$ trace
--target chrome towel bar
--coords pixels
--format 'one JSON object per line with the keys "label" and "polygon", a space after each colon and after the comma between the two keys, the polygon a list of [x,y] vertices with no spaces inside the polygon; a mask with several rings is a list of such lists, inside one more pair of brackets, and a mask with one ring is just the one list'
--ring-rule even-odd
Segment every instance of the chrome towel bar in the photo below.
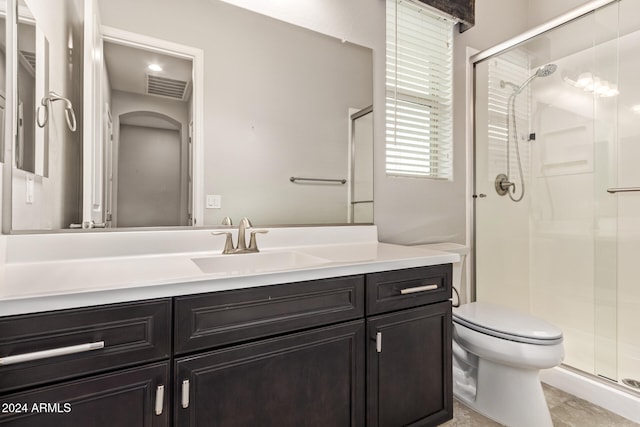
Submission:
{"label": "chrome towel bar", "polygon": [[324,182],[328,182],[335,183],[344,184],[348,181],[345,179],[329,179],[317,178],[313,178],[293,177],[293,176],[289,178],[290,181],[295,183],[297,181],[305,181]]}

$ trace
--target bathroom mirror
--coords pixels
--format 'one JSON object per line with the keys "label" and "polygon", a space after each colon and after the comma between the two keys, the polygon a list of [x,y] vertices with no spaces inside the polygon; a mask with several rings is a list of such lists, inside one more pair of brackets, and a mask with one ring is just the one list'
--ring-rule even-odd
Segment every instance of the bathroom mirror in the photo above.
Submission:
{"label": "bathroom mirror", "polygon": [[15,79],[18,98],[13,106],[18,122],[14,125],[13,163],[10,179],[4,179],[4,191],[11,194],[11,206],[3,206],[4,215],[10,218],[11,230],[47,230],[65,228],[80,220],[82,159],[81,134],[73,129],[82,126],[81,119],[70,111],[81,111],[82,77],[82,51],[76,46],[82,46],[83,12],[82,0],[69,0],[62,2],[52,2],[48,0],[11,0],[6,3],[17,10],[17,50],[11,54],[15,61]]}
{"label": "bathroom mirror", "polygon": [[[203,54],[203,87],[197,90],[203,97],[201,123],[193,122],[193,128],[201,126],[200,151],[188,149],[187,161],[193,164],[194,181],[201,180],[200,187],[187,194],[188,205],[193,207],[194,226],[216,226],[228,215],[236,225],[241,217],[249,217],[255,225],[339,224],[354,222],[353,218],[367,218],[363,222],[371,223],[372,215],[353,215],[354,203],[367,203],[367,211],[372,212],[373,200],[354,200],[353,180],[370,187],[373,180],[372,172],[365,176],[361,171],[372,171],[372,166],[353,159],[354,129],[351,116],[373,104],[373,69],[372,50],[237,7],[219,0],[189,0],[187,5],[182,2],[158,2],[151,0],[93,0],[99,12],[101,25],[201,50]],[[57,230],[68,228],[68,224],[82,219],[87,202],[95,204],[98,198],[94,195],[82,203],[61,201],[67,211],[78,213],[71,221],[45,221],[37,224],[12,229]],[[134,186],[135,178],[119,177],[118,186]],[[118,226],[150,227],[158,224],[137,222]],[[79,173],[76,188],[86,190],[86,173],[84,184]],[[168,168],[156,160],[157,173]],[[88,161],[85,157],[81,168],[86,171]],[[154,209],[162,209],[170,205],[161,203]],[[364,129],[365,134],[372,139],[372,132]],[[361,168],[357,174],[354,164]],[[103,196],[108,193],[102,186]]]}
{"label": "bathroom mirror", "polygon": [[48,139],[47,130],[37,126],[38,101],[43,98],[48,91],[48,40],[37,23],[31,10],[25,0],[18,0],[17,7],[18,14],[17,35],[17,89],[18,100],[17,113],[18,129],[15,144],[15,168],[28,173],[39,176],[46,176],[48,171]]}

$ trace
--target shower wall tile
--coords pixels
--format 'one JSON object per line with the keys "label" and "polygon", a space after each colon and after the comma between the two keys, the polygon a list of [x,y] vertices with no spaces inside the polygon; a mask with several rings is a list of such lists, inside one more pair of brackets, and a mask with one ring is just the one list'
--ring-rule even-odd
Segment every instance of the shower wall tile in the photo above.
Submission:
{"label": "shower wall tile", "polygon": [[[541,137],[532,150],[532,169],[534,173],[531,192],[531,313],[555,324],[563,330],[566,357],[564,363],[589,372],[593,372],[595,355],[594,329],[594,243],[593,220],[595,214],[593,193],[594,179],[593,158],[584,153],[594,152],[593,137],[589,131],[593,126],[588,124],[589,118],[561,104],[534,103],[533,120],[537,132]],[[557,135],[568,136],[570,145],[558,143]],[[581,149],[577,151],[570,148],[579,140]],[[572,138],[576,133],[582,135],[578,139]]]}

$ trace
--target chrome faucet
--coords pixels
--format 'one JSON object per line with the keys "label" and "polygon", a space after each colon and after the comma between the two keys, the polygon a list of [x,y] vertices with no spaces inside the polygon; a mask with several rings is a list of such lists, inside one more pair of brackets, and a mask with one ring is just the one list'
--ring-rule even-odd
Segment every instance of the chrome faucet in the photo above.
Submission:
{"label": "chrome faucet", "polygon": [[256,235],[258,233],[268,233],[268,230],[261,229],[255,230],[251,230],[249,246],[246,245],[246,230],[252,228],[252,224],[248,218],[244,217],[240,221],[238,229],[238,233],[237,246],[234,247],[233,240],[231,232],[216,231],[211,233],[213,235],[226,235],[225,245],[222,254],[230,254],[253,253],[260,252],[257,246]]}

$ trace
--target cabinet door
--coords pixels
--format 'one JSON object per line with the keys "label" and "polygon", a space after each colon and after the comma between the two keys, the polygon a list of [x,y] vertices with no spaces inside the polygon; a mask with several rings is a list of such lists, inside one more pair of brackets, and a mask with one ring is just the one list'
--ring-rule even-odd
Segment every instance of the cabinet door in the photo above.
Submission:
{"label": "cabinet door", "polygon": [[[169,389],[168,383],[169,361],[152,365],[55,385],[15,394],[0,396],[0,424],[4,427],[78,427],[82,426],[101,427],[159,427],[168,426],[170,418],[168,412],[170,407],[168,403]],[[158,395],[159,386],[164,386],[163,396]]]}
{"label": "cabinet door", "polygon": [[175,417],[177,426],[224,426],[297,427],[364,426],[364,321],[360,320],[338,325],[311,330],[215,351],[192,357],[185,357],[176,361]]}
{"label": "cabinet door", "polygon": [[368,340],[367,353],[367,425],[371,427],[424,426],[437,425],[452,418],[453,405],[452,384],[451,339],[452,324],[451,313],[451,303],[447,301],[422,307],[369,318],[367,325]]}

